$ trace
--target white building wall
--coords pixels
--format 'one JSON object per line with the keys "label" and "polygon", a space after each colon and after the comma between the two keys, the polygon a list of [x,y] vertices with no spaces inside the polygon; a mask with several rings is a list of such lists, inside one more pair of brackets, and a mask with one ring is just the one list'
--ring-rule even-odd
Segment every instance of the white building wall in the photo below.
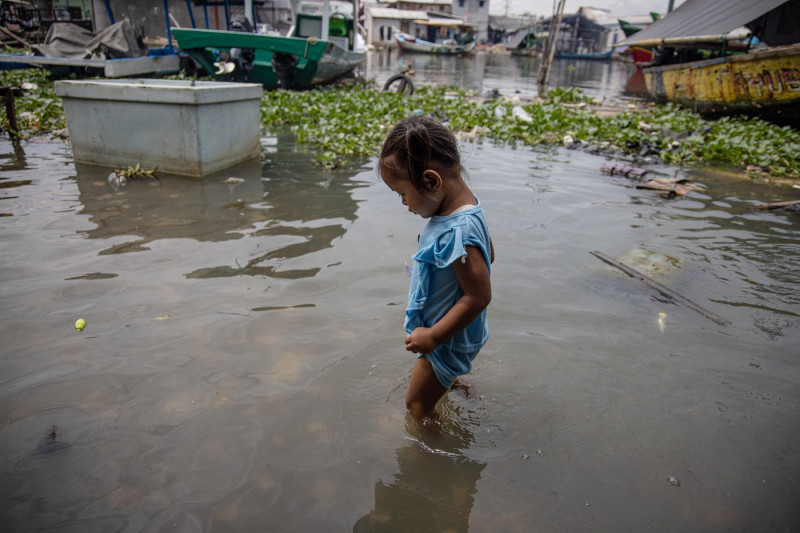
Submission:
{"label": "white building wall", "polygon": [[365,6],[364,26],[367,33],[366,38],[367,44],[378,46],[396,46],[395,35],[400,31],[414,35],[416,25],[413,20],[428,18],[426,12],[420,11],[403,10],[392,8],[384,8],[369,4]]}
{"label": "white building wall", "polygon": [[369,17],[369,22],[366,27],[367,33],[367,43],[377,46],[393,46],[395,42],[394,37],[396,33],[400,32],[400,22],[395,19]]}
{"label": "white building wall", "polygon": [[452,14],[462,19],[467,22],[476,26],[476,42],[479,44],[487,43],[488,39],[489,7],[489,0],[453,0],[452,9]]}

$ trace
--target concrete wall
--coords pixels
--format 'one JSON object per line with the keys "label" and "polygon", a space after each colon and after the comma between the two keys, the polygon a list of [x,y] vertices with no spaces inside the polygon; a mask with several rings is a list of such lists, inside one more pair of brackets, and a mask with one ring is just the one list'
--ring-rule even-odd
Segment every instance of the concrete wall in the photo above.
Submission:
{"label": "concrete wall", "polygon": [[452,14],[471,24],[476,25],[476,42],[480,44],[488,42],[489,4],[489,0],[453,0],[452,9]]}

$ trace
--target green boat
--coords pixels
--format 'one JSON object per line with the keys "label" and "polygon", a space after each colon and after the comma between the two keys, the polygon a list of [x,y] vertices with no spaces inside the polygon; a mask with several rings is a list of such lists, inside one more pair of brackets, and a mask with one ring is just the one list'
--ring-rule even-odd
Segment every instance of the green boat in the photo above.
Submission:
{"label": "green boat", "polygon": [[[366,44],[351,15],[335,10],[327,17],[320,13],[301,12],[296,14],[295,23],[287,36],[262,34],[243,31],[227,31],[183,28],[173,28],[172,33],[181,49],[189,55],[207,72],[218,80],[259,83],[267,90],[279,89],[304,89],[332,82],[351,73],[363,60],[366,54]],[[326,24],[327,19],[327,38],[323,38]]]}

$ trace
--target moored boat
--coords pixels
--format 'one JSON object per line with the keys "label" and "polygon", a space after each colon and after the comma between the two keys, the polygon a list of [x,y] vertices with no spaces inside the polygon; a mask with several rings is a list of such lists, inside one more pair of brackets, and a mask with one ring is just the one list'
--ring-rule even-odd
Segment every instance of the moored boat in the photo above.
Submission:
{"label": "moored boat", "polygon": [[554,57],[565,59],[576,59],[599,60],[606,60],[611,59],[613,50],[609,49],[609,50],[597,52],[575,53],[564,51],[556,52]]}
{"label": "moored boat", "polygon": [[632,58],[634,65],[641,66],[645,65],[649,65],[652,61],[653,57],[653,50],[650,48],[641,47],[637,46],[632,46],[626,51],[630,53]]}
{"label": "moored boat", "polygon": [[474,26],[457,19],[436,19],[414,20],[418,35],[413,35],[406,33],[396,33],[395,39],[399,49],[409,52],[452,55],[472,53],[475,47],[474,34]]}
{"label": "moored boat", "polygon": [[[648,65],[652,62],[653,52],[652,48],[637,46],[631,46],[623,52],[623,56],[628,56],[637,67]],[[659,20],[661,14],[651,11],[649,20],[638,22],[634,22],[630,20],[618,19],[619,24],[626,38],[630,37],[648,26],[653,22]]]}
{"label": "moored boat", "polygon": [[649,47],[655,50],[652,65],[643,69],[645,82],[650,96],[656,100],[673,102],[707,115],[717,116],[742,114],[756,116],[783,124],[796,125],[800,119],[800,29],[781,23],[792,19],[800,9],[800,0],[766,0],[759,2],[744,0],[688,0],[663,18],[618,44],[618,46],[634,46]]}
{"label": "moored boat", "polygon": [[424,40],[405,33],[397,33],[395,38],[399,48],[406,52],[411,52],[452,55],[472,53],[475,43],[471,42],[464,44],[459,44],[455,39],[448,39],[437,43]]}
{"label": "moored boat", "polygon": [[717,115],[746,114],[797,125],[800,121],[800,44],[779,47],[773,47],[742,54],[681,64],[665,65],[642,69],[649,94],[658,100],[674,102],[704,114]]}
{"label": "moored boat", "polygon": [[268,90],[279,88],[292,89],[304,89],[332,82],[349,74],[362,63],[366,55],[366,44],[352,14],[336,10],[330,16],[317,12],[298,12],[295,16],[295,23],[287,36],[262,34],[245,31],[229,31],[177,28],[172,30],[181,50],[188,54],[211,75],[221,80],[260,83]]}

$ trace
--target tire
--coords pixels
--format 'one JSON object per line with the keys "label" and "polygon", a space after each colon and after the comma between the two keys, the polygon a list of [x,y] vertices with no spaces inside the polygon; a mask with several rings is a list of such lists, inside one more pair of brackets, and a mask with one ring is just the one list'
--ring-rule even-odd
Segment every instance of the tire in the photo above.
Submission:
{"label": "tire", "polygon": [[411,80],[409,76],[401,73],[390,77],[384,85],[383,90],[384,92],[389,91],[395,92],[407,95],[409,96],[413,94],[414,90],[413,82]]}

